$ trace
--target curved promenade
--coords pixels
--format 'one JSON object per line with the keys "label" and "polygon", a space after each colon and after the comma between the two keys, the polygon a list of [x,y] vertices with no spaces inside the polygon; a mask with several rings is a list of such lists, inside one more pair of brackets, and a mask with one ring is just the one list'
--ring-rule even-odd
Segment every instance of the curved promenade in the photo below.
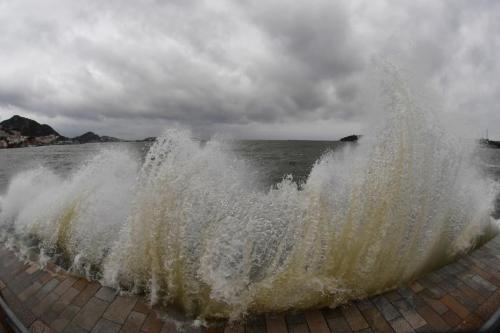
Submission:
{"label": "curved promenade", "polygon": [[[141,298],[117,295],[115,291],[97,283],[74,277],[60,270],[51,263],[44,270],[32,263],[23,263],[10,251],[0,245],[0,294],[22,323],[33,332],[63,332],[67,333],[102,332],[200,332],[208,331],[230,333],[254,333],[275,332],[279,333],[378,332],[474,332],[480,329],[500,307],[500,235],[483,247],[453,263],[427,275],[408,286],[382,295],[333,309],[312,310],[297,314],[269,315],[252,318],[243,323],[207,328],[200,326],[196,327],[172,314],[177,320],[160,320],[156,310],[150,308]],[[0,333],[4,329],[0,322]]]}

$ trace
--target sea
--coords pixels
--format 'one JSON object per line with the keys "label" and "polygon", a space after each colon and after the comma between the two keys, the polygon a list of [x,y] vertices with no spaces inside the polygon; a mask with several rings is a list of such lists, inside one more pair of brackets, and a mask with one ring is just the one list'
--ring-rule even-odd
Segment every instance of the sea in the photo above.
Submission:
{"label": "sea", "polygon": [[[263,187],[269,187],[278,183],[285,177],[290,175],[300,184],[306,180],[313,166],[321,156],[330,151],[334,151],[338,148],[347,145],[339,141],[308,141],[286,140],[247,140],[243,141],[226,141],[227,149],[233,151],[236,157],[252,165],[259,174],[259,178]],[[0,193],[5,192],[10,180],[17,173],[42,166],[47,167],[62,176],[68,176],[83,164],[102,151],[117,149],[128,151],[139,159],[143,159],[152,143],[136,142],[117,142],[115,143],[93,143],[73,145],[56,145],[0,150]],[[201,146],[205,142],[200,142]]]}
{"label": "sea", "polygon": [[[255,168],[262,186],[270,187],[279,183],[287,176],[292,176],[299,186],[305,182],[313,166],[324,155],[350,145],[356,145],[356,143],[348,143],[337,141],[281,140],[236,140],[227,142],[227,149],[232,151],[237,158],[244,160]],[[5,192],[12,177],[21,172],[41,166],[47,167],[62,176],[68,176],[86,162],[103,150],[114,149],[127,150],[140,159],[144,159],[151,145],[151,142],[114,142],[112,143],[93,143],[69,145],[54,145],[0,150],[0,194]],[[485,176],[500,182],[500,149],[478,147],[476,155],[477,161]]]}

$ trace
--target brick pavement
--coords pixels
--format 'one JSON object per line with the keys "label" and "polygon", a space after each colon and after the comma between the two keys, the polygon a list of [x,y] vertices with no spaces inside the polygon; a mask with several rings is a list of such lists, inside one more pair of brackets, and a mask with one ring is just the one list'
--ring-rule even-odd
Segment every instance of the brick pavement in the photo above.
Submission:
{"label": "brick pavement", "polygon": [[[300,313],[274,314],[256,316],[239,323],[229,323],[224,326],[194,327],[187,320],[181,328],[183,332],[270,333],[388,332],[451,332],[474,331],[481,327],[500,306],[500,235],[484,246],[459,260],[394,291],[332,309],[313,309]],[[0,245],[0,293],[25,326],[33,332],[62,332],[66,333],[93,332],[161,333],[179,331],[179,322],[159,320],[158,309],[153,309],[139,297],[118,295],[113,289],[68,274],[51,264],[41,270],[38,264],[21,262],[13,253]]]}

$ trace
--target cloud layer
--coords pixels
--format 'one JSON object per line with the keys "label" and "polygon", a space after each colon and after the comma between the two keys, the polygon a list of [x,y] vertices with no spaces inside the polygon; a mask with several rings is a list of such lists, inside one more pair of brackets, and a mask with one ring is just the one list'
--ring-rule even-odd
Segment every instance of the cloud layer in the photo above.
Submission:
{"label": "cloud layer", "polygon": [[369,84],[373,59],[398,59],[416,73],[441,99],[440,105],[455,128],[478,135],[488,127],[493,135],[500,139],[500,127],[494,128],[490,124],[499,123],[500,67],[497,57],[500,52],[500,3],[494,0],[472,1],[458,0],[438,1],[304,1],[225,0],[117,1],[5,0],[0,6],[0,119],[18,113],[52,124],[63,134],[75,135],[87,129],[94,129],[100,133],[131,138],[156,135],[166,126],[178,123],[189,126],[200,136],[221,132],[248,138],[279,138],[332,139],[353,132],[366,132],[379,114],[363,92]]}

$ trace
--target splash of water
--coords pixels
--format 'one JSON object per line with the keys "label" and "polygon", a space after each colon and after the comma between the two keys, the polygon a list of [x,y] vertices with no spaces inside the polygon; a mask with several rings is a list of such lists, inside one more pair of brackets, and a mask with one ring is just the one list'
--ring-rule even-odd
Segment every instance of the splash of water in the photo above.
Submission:
{"label": "splash of water", "polygon": [[127,217],[138,167],[137,161],[123,151],[105,150],[88,161],[71,177],[64,179],[43,167],[21,173],[12,180],[4,197],[0,199],[0,221],[10,230],[4,238],[13,233],[22,237],[23,248],[27,253],[30,247],[37,247],[46,255],[51,256],[58,255],[61,263],[69,266],[74,271],[92,277],[95,266],[99,266],[109,251]]}
{"label": "splash of water", "polygon": [[249,312],[281,311],[324,305],[335,305],[381,292],[408,281],[470,249],[492,226],[490,215],[495,187],[478,175],[471,161],[472,147],[458,145],[446,137],[426,110],[420,109],[404,84],[396,80],[389,92],[390,119],[375,140],[363,142],[354,149],[324,156],[317,162],[301,191],[289,176],[265,193],[256,186],[257,176],[247,164],[227,151],[224,143],[214,140],[202,147],[184,130],[170,130],[151,147],[139,172],[135,160],[122,152],[108,151],[96,157],[68,179],[62,179],[43,168],[21,174],[12,181],[8,191],[2,199],[0,220],[17,234],[34,236],[41,241],[39,247],[53,254],[62,253],[73,270],[90,274],[97,272],[105,284],[150,294],[153,301],[177,305],[191,315],[203,317],[236,317]]}

